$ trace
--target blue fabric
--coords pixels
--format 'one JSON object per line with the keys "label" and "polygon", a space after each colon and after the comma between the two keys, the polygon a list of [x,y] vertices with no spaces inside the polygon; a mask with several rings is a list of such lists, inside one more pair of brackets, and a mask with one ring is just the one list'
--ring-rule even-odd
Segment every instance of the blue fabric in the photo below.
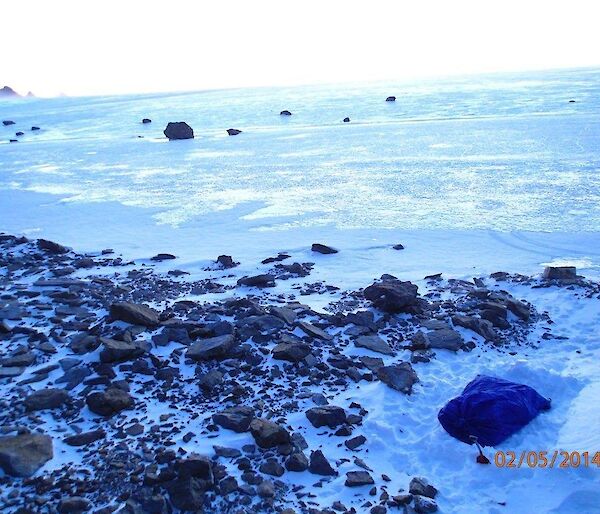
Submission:
{"label": "blue fabric", "polygon": [[539,394],[531,387],[490,376],[479,375],[466,386],[461,395],[449,401],[438,413],[438,419],[445,430],[452,436],[468,444],[472,444],[471,436],[475,436],[481,446],[496,446],[526,425],[542,411],[550,409],[550,401]]}

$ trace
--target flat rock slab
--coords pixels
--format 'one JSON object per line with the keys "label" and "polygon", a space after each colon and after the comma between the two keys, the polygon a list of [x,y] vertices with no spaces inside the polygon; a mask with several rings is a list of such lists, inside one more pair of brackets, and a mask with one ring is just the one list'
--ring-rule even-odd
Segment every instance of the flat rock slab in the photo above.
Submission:
{"label": "flat rock slab", "polygon": [[4,437],[0,438],[0,467],[9,475],[19,477],[27,477],[32,475],[48,461],[53,458],[53,450],[52,439],[50,436],[41,434],[20,434],[22,435]]}
{"label": "flat rock slab", "polygon": [[110,316],[115,320],[123,321],[131,324],[145,326],[149,328],[155,328],[159,323],[159,316],[158,312],[144,305],[127,302],[120,302],[110,305]]}
{"label": "flat rock slab", "polygon": [[379,380],[393,389],[397,390],[406,394],[410,394],[414,383],[418,382],[418,377],[411,365],[407,362],[403,362],[399,364],[388,366],[383,366],[377,369],[376,373]]}
{"label": "flat rock slab", "polygon": [[375,352],[380,353],[386,355],[394,355],[395,352],[392,350],[388,343],[383,340],[383,339],[376,335],[371,335],[367,336],[361,336],[357,338],[354,342],[355,346],[365,348]]}
{"label": "flat rock slab", "polygon": [[358,487],[366,485],[373,485],[374,481],[370,474],[366,471],[351,471],[346,473],[346,478],[345,485],[348,487]]}
{"label": "flat rock slab", "polygon": [[27,411],[33,411],[58,408],[70,401],[69,393],[65,389],[51,388],[46,389],[38,390],[31,394],[25,399],[24,403]]}
{"label": "flat rock slab", "polygon": [[214,359],[224,359],[230,356],[230,352],[235,344],[235,337],[231,334],[227,334],[220,336],[201,340],[193,344],[187,351],[186,356],[192,360],[199,361]]}
{"label": "flat rock slab", "polygon": [[306,411],[306,416],[314,427],[318,428],[322,426],[328,426],[333,429],[338,426],[346,423],[346,414],[343,408],[331,405],[320,406],[314,407]]}

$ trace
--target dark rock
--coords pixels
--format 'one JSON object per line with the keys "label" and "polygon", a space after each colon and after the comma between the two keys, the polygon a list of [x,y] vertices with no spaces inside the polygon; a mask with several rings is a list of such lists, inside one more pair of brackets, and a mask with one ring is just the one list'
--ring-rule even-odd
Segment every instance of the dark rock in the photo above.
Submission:
{"label": "dark rock", "polygon": [[239,134],[243,132],[242,131],[237,129],[231,128],[226,130],[229,136],[234,136]]}
{"label": "dark rock", "polygon": [[283,116],[290,116],[293,114],[288,110],[284,110],[280,112],[280,115]]}
{"label": "dark rock", "polygon": [[31,131],[39,131],[40,129],[40,127],[36,126],[32,126],[31,129]]}
{"label": "dark rock", "polygon": [[187,351],[186,356],[192,360],[199,361],[214,359],[223,359],[230,357],[230,353],[236,342],[234,336],[231,334],[226,334],[221,336],[200,340],[194,343]]}
{"label": "dark rock", "polygon": [[285,462],[285,466],[287,470],[297,472],[302,472],[308,469],[309,463],[308,459],[303,452],[295,452],[290,455]]}
{"label": "dark rock", "polygon": [[297,324],[305,333],[314,338],[320,339],[322,340],[329,341],[333,339],[333,336],[321,329],[312,324],[307,322],[302,321]]}
{"label": "dark rock", "polygon": [[409,362],[401,362],[401,363],[388,366],[379,367],[376,372],[378,379],[393,389],[397,390],[406,394],[410,394],[414,383],[418,382],[418,378],[416,373]]}
{"label": "dark rock", "polygon": [[122,362],[135,359],[145,353],[144,349],[134,342],[129,342],[102,338],[103,348],[99,356],[102,363],[109,363]]}
{"label": "dark rock", "polygon": [[343,119],[343,122],[347,123],[350,122],[350,118],[348,117],[347,117]]}
{"label": "dark rock", "polygon": [[214,423],[224,428],[232,430],[239,433],[245,432],[249,430],[250,423],[254,416],[254,412],[252,408],[244,406],[236,406],[224,410],[218,413],[213,414],[212,418]]}
{"label": "dark rock", "polygon": [[290,443],[290,434],[284,427],[266,419],[256,418],[250,422],[250,431],[256,442],[261,448],[271,448]]}
{"label": "dark rock", "polygon": [[351,450],[354,450],[362,445],[366,442],[366,438],[362,435],[360,435],[353,438],[349,439],[344,442],[345,446]]}
{"label": "dark rock", "polygon": [[213,477],[212,460],[206,456],[195,454],[190,454],[186,459],[178,460],[175,464],[175,468],[180,478],[192,477],[208,481],[210,484],[214,481]]}
{"label": "dark rock", "polygon": [[492,324],[490,321],[472,316],[458,315],[454,315],[451,320],[455,326],[461,326],[469,329],[480,335],[490,341],[498,341],[498,335],[494,329]]}
{"label": "dark rock", "polygon": [[570,280],[577,279],[576,266],[549,266],[544,269],[543,277],[544,279],[553,280]]}
{"label": "dark rock", "polygon": [[338,474],[332,467],[327,459],[326,459],[321,450],[317,450],[312,452],[311,451],[309,467],[308,469],[311,473],[324,476],[333,476]]}
{"label": "dark rock", "polygon": [[25,134],[21,131],[19,131],[15,133],[15,136],[19,137],[24,135]]}
{"label": "dark rock", "polygon": [[142,120],[142,124],[146,124],[151,123],[151,119],[147,118],[143,118]]}
{"label": "dark rock", "polygon": [[46,251],[53,254],[64,254],[69,252],[69,249],[55,242],[43,239],[38,239],[37,244],[38,248]]}
{"label": "dark rock", "polygon": [[464,341],[460,333],[452,329],[440,329],[425,333],[418,332],[417,334],[422,334],[426,343],[426,348],[443,349],[447,349],[453,351],[459,350],[463,346]]}
{"label": "dark rock", "polygon": [[433,499],[422,496],[416,495],[412,498],[414,498],[414,509],[416,513],[423,514],[437,512],[438,508],[437,503]]}
{"label": "dark rock", "polygon": [[313,243],[311,249],[314,253],[315,252],[323,254],[333,254],[338,253],[338,250],[323,244],[317,243]]}
{"label": "dark rock", "polygon": [[275,277],[270,274],[259,274],[259,275],[241,278],[237,281],[237,285],[240,286],[255,287],[259,288],[274,287],[275,285]]}
{"label": "dark rock", "polygon": [[133,399],[127,392],[115,387],[111,387],[103,392],[93,392],[86,397],[86,403],[91,411],[102,416],[109,417],[123,410],[132,408],[134,404]]}
{"label": "dark rock", "polygon": [[149,328],[153,328],[157,326],[159,322],[159,316],[158,312],[144,305],[127,302],[119,302],[111,305],[110,308],[110,315],[112,319],[123,321],[130,324],[145,326]]}
{"label": "dark rock", "polygon": [[266,462],[262,463],[259,467],[259,471],[268,475],[273,476],[279,477],[283,475],[285,471],[283,467],[275,458],[269,458]]}
{"label": "dark rock", "polygon": [[178,509],[185,511],[191,511],[199,513],[203,512],[204,494],[207,489],[207,482],[191,477],[175,479],[166,485],[172,504]]}
{"label": "dark rock", "polygon": [[0,437],[0,466],[6,474],[17,477],[24,477],[31,476],[49,460],[53,457],[52,439],[49,435],[35,434],[32,433],[28,434],[22,434],[14,436]]}
{"label": "dark rock", "polygon": [[89,510],[92,506],[91,502],[87,499],[83,497],[77,496],[66,498],[61,499],[58,505],[57,509],[60,514],[77,514],[85,512]]}
{"label": "dark rock", "polygon": [[24,402],[27,411],[34,411],[46,409],[55,409],[69,402],[70,398],[68,392],[62,389],[52,388],[49,388],[36,391],[27,397]]}
{"label": "dark rock", "polygon": [[164,131],[164,135],[170,140],[177,140],[190,139],[194,138],[194,133],[192,128],[185,122],[169,122],[167,126]]}
{"label": "dark rock", "polygon": [[388,343],[376,335],[359,336],[354,342],[355,346],[365,348],[375,352],[380,353],[386,355],[394,355],[395,353],[391,348]]}
{"label": "dark rock", "polygon": [[227,255],[219,255],[216,262],[221,265],[221,267],[225,269],[229,269],[237,266],[240,263],[234,261],[232,257]]}
{"label": "dark rock", "polygon": [[431,498],[435,498],[438,492],[436,488],[430,484],[428,480],[422,477],[416,477],[411,480],[409,487],[409,492],[414,495],[419,495]]}
{"label": "dark rock", "polygon": [[395,313],[404,312],[410,307],[416,306],[418,302],[417,294],[418,288],[417,286],[408,281],[402,281],[395,279],[387,279],[373,284],[364,289],[364,294],[365,298],[373,303],[374,306],[386,312]]}
{"label": "dark rock", "polygon": [[506,299],[506,305],[508,309],[516,316],[525,321],[528,321],[530,318],[530,310],[528,305],[521,301],[512,298]]}
{"label": "dark rock", "polygon": [[258,495],[263,498],[274,498],[275,494],[274,484],[269,480],[265,480],[258,485],[257,490]]}
{"label": "dark rock", "polygon": [[[2,123],[4,126],[8,126],[16,124],[15,123],[15,122],[11,120],[3,120]],[[0,90],[1,91],[3,91],[4,90]]]}
{"label": "dark rock", "polygon": [[373,485],[374,481],[370,474],[366,471],[351,471],[346,473],[346,478],[345,485],[348,487],[358,487],[366,485]]}
{"label": "dark rock", "polygon": [[314,427],[318,428],[322,426],[327,426],[333,429],[338,426],[346,423],[346,414],[344,409],[340,407],[331,405],[324,405],[311,408],[306,411],[306,416]]}
{"label": "dark rock", "polygon": [[310,353],[311,349],[309,345],[301,342],[283,342],[278,344],[273,348],[272,353],[274,359],[294,362],[298,362],[305,358]]}
{"label": "dark rock", "polygon": [[160,262],[166,260],[172,260],[176,259],[176,256],[168,253],[159,253],[151,258],[152,261],[155,261]]}
{"label": "dark rock", "polygon": [[395,250],[403,250],[406,248],[401,244],[395,244],[392,248]]}
{"label": "dark rock", "polygon": [[389,96],[386,98],[386,102],[394,102],[396,101],[396,97],[394,96]]}
{"label": "dark rock", "polygon": [[103,438],[106,436],[106,432],[102,429],[92,430],[93,431],[84,432],[70,436],[65,437],[63,440],[64,443],[70,446],[85,446]]}

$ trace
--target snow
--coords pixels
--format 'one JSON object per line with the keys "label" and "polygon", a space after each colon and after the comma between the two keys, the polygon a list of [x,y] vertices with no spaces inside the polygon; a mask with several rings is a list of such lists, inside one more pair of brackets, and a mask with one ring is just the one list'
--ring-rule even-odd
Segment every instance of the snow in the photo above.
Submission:
{"label": "snow", "polygon": [[[308,281],[322,280],[346,289],[362,288],[384,272],[415,281],[424,292],[423,276],[443,272],[445,278],[472,278],[500,270],[536,275],[544,265],[577,265],[581,275],[600,278],[600,70],[581,70],[412,84],[380,84],[244,90],[125,97],[40,99],[0,103],[0,118],[16,120],[17,126],[0,127],[0,231],[46,238],[92,253],[108,247],[140,262],[162,251],[177,254],[178,260],[156,264],[155,270],[180,269],[190,272],[190,278],[224,275],[220,270],[205,271],[219,254],[230,254],[242,263],[224,283],[268,268],[256,263],[279,252],[289,252],[295,261],[316,263]],[[421,380],[410,397],[399,393],[378,382],[357,384],[329,402],[345,407],[355,400],[370,410],[360,431],[369,441],[355,454],[392,478],[388,490],[406,489],[411,476],[425,475],[440,491],[437,501],[442,512],[491,513],[555,512],[563,514],[600,512],[599,469],[501,469],[476,465],[474,450],[449,437],[437,423],[437,410],[480,372],[528,384],[552,399],[553,407],[495,450],[530,451],[600,451],[597,421],[600,417],[598,362],[600,358],[600,301],[562,288],[535,289],[502,283],[500,287],[548,312],[554,321],[553,333],[568,336],[568,340],[543,340],[538,349],[520,349],[516,355],[481,349],[459,355],[439,349],[432,363],[414,365]],[[351,462],[340,466],[341,475],[314,491],[321,506],[339,500],[360,510],[353,496],[357,491],[344,487],[345,472],[358,468]],[[311,426],[300,411],[287,420],[302,432],[313,450],[321,445],[328,459],[347,457],[347,452]],[[211,453],[213,444],[237,447],[252,442],[250,435],[225,432],[220,438],[179,444],[186,449]],[[193,141],[167,142],[161,135],[167,121],[187,120],[197,133]],[[61,446],[45,470],[77,458],[77,450]],[[314,241],[339,248],[337,255],[316,255],[309,250]],[[33,125],[43,128],[10,145],[7,141],[13,132]],[[301,297],[319,311],[337,295]],[[295,473],[292,479],[310,486],[317,481],[315,475]],[[156,420],[164,412],[148,404],[146,415]],[[228,138],[226,128],[242,128],[243,134]],[[529,338],[534,342],[541,336],[543,322]],[[293,282],[279,283],[275,291],[287,291]],[[391,93],[399,98],[394,104],[383,101]],[[279,117],[283,108],[292,110],[292,117]],[[395,243],[404,243],[405,251],[392,250]],[[140,123],[144,116],[154,120],[148,126]],[[174,345],[156,350],[170,353]],[[90,418],[80,426],[89,430]]]}

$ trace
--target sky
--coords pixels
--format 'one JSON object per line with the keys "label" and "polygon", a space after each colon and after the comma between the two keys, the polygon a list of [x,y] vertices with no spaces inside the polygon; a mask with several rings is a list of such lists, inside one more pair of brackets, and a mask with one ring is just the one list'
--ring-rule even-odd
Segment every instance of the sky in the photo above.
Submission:
{"label": "sky", "polygon": [[7,1],[1,6],[3,51],[0,60],[0,87],[7,84],[23,94],[30,90],[41,97],[61,94],[78,95],[197,90],[230,87],[265,86],[405,79],[501,71],[513,71],[600,65],[599,0],[341,0],[117,0],[29,0],[25,2]]}

